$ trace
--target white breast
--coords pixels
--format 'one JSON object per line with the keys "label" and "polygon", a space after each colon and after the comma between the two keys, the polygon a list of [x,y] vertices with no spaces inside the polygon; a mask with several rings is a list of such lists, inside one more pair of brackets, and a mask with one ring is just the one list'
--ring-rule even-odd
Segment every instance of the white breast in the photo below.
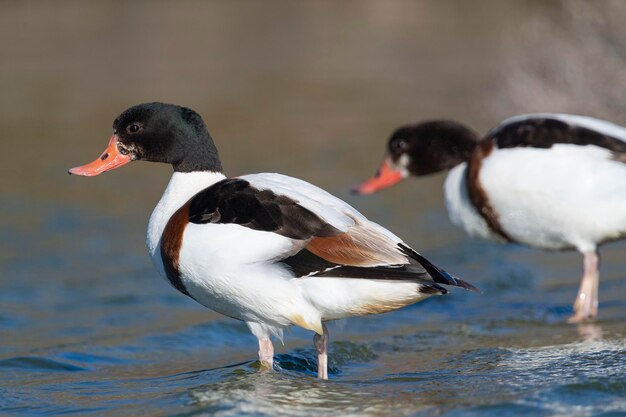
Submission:
{"label": "white breast", "polygon": [[161,236],[171,216],[184,204],[192,197],[200,191],[225,178],[222,173],[208,172],[193,172],[187,173],[175,172],[172,176],[168,185],[159,202],[153,211],[149,221],[146,242],[151,259],[156,269],[165,277],[163,266],[160,254],[160,244]]}
{"label": "white breast", "polygon": [[503,240],[500,236],[493,233],[489,228],[483,217],[479,214],[469,198],[467,187],[466,173],[467,165],[465,162],[451,169],[446,179],[444,186],[445,201],[451,221],[471,236],[481,238],[503,242]]}

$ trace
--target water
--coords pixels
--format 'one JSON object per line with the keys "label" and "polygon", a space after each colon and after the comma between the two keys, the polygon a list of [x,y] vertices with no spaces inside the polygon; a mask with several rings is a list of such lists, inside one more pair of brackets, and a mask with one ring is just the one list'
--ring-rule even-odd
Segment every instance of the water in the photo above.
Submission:
{"label": "water", "polygon": [[[602,285],[601,321],[574,327],[565,323],[576,288],[578,260],[573,254],[545,254],[514,247],[508,248],[462,239],[431,251],[427,254],[483,288],[481,294],[457,291],[390,314],[347,320],[331,325],[330,382],[315,380],[316,364],[310,333],[296,328],[287,334],[285,346],[278,346],[276,372],[261,372],[255,359],[256,343],[245,325],[209,312],[176,293],[154,274],[137,242],[142,235],[129,236],[129,225],[114,216],[59,205],[41,204],[27,211],[31,203],[2,200],[3,235],[15,252],[4,255],[0,323],[0,405],[7,414],[180,415],[363,415],[581,415],[623,412],[626,405],[626,344],[623,272],[624,262],[617,259],[625,245],[607,247]],[[35,217],[38,223],[35,231],[30,224]]]}
{"label": "water", "polygon": [[[316,3],[135,3],[126,6],[116,3],[3,3],[0,7],[1,86],[0,267],[0,414],[6,415],[301,416],[350,415],[385,416],[626,415],[626,242],[617,242],[603,247],[599,320],[592,324],[566,325],[581,274],[582,258],[576,253],[550,253],[471,240],[449,223],[442,202],[442,175],[408,181],[393,189],[366,199],[348,195],[347,187],[373,173],[388,133],[399,124],[428,117],[457,117],[484,131],[502,117],[526,111],[577,111],[624,123],[623,111],[600,100],[517,102],[511,94],[510,64],[528,50],[527,28],[552,28],[564,37],[543,36],[546,43],[577,38],[585,3],[479,2],[432,2],[345,2],[342,7]],[[284,346],[277,344],[276,370],[261,371],[256,360],[256,341],[243,324],[209,311],[171,289],[152,269],[144,244],[146,222],[170,175],[170,168],[141,162],[95,178],[68,177],[65,169],[95,159],[106,145],[112,119],[129,104],[156,99],[191,105],[206,118],[229,174],[275,170],[312,181],[354,204],[368,216],[391,229],[438,264],[481,288],[480,295],[459,290],[386,315],[344,320],[330,325],[330,381],[318,381],[311,333],[297,328],[286,333]],[[602,19],[607,16],[619,23],[626,18],[619,3],[597,2],[583,33],[587,43],[597,32],[616,49],[626,37]],[[578,82],[558,94],[575,97],[585,85]],[[579,43],[575,60],[587,57],[586,43]],[[581,75],[593,79],[592,67]]]}

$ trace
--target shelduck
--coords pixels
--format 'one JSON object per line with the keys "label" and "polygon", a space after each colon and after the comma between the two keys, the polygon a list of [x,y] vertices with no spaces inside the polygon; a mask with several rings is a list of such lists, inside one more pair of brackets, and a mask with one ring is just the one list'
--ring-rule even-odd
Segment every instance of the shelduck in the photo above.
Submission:
{"label": "shelduck", "polygon": [[259,358],[262,365],[272,368],[274,351],[271,337],[282,338],[284,328],[295,325],[314,331],[314,344],[318,353],[318,378],[327,379],[327,350],[329,335],[325,322],[348,317],[382,313],[412,304],[431,296],[446,293],[445,285],[474,290],[473,286],[435,266],[388,230],[369,220],[348,204],[310,183],[280,174],[268,173],[228,177],[224,175],[216,147],[201,117],[192,109],[164,103],[146,103],[129,108],[115,119],[109,145],[99,158],[88,164],[70,169],[72,175],[94,176],[137,160],[168,163],[174,170],[171,180],[150,218],[147,236],[148,251],[155,267],[175,289],[205,306],[222,314],[245,322],[259,342]]}
{"label": "shelduck", "polygon": [[599,262],[598,245],[626,237],[626,128],[604,121],[582,116],[563,114],[528,114],[507,119],[482,138],[461,123],[445,120],[431,121],[399,128],[390,137],[385,158],[375,176],[354,189],[359,194],[369,194],[391,186],[410,176],[421,176],[450,169],[444,187],[445,199],[450,219],[470,235],[500,242],[512,242],[548,250],[577,250],[584,255],[584,271],[570,323],[596,318],[598,309]]}

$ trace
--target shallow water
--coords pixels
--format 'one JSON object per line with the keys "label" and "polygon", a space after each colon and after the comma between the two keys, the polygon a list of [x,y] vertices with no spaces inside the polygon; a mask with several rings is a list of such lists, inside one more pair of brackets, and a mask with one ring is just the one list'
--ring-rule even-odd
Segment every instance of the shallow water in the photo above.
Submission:
{"label": "shallow water", "polygon": [[[550,253],[471,240],[449,223],[442,200],[443,175],[413,180],[368,199],[348,195],[348,186],[374,172],[388,133],[400,123],[436,116],[458,117],[483,130],[508,114],[545,109],[506,106],[493,110],[487,103],[503,103],[499,94],[508,85],[498,64],[520,53],[510,31],[532,21],[569,31],[567,13],[533,2],[475,2],[472,8],[449,2],[345,2],[343,7],[306,3],[194,3],[134,3],[126,8],[117,3],[2,3],[0,17],[5,60],[0,65],[2,147],[0,217],[0,414],[6,415],[299,416],[352,415],[389,416],[548,416],[626,415],[626,242],[617,242],[603,247],[599,320],[594,324],[567,325],[583,262],[577,253]],[[330,381],[315,380],[316,361],[310,332],[295,328],[285,334],[285,345],[277,344],[276,368],[272,373],[258,369],[256,341],[243,324],[204,309],[171,288],[152,269],[144,244],[146,221],[168,180],[170,168],[138,163],[96,178],[68,177],[65,169],[97,157],[106,144],[112,119],[129,104],[156,99],[188,104],[205,116],[229,174],[260,171],[277,171],[307,179],[349,201],[373,219],[390,228],[434,262],[482,289],[480,294],[459,290],[386,315],[345,320],[330,324]],[[578,113],[597,113],[579,102]]]}
{"label": "shallow water", "polygon": [[315,356],[310,333],[296,328],[286,334],[284,347],[279,345],[275,372],[262,371],[255,360],[256,342],[243,324],[211,313],[176,293],[154,273],[138,243],[139,236],[130,236],[122,219],[68,206],[18,201],[3,199],[1,217],[8,220],[2,227],[2,245],[11,249],[3,255],[3,278],[0,288],[0,405],[5,413],[124,415],[330,415],[339,412],[345,415],[618,415],[626,409],[626,314],[623,243],[606,247],[601,290],[601,321],[577,326],[565,324],[577,284],[578,255],[544,253],[520,248],[499,246],[457,238],[426,255],[481,287],[479,295],[459,290],[390,314],[345,320],[331,324],[330,382],[317,381]]}
{"label": "shallow water", "polygon": [[573,254],[546,254],[516,247],[502,247],[459,238],[426,255],[481,287],[483,293],[475,294],[459,290],[386,315],[340,321],[331,325],[330,382],[315,380],[316,363],[310,333],[296,328],[286,334],[285,346],[278,345],[276,372],[262,372],[255,361],[256,342],[243,324],[209,312],[169,288],[153,271],[140,247],[141,235],[115,216],[64,206],[3,199],[1,217],[7,221],[2,228],[3,243],[14,250],[3,255],[0,301],[0,405],[5,413],[124,415],[333,415],[339,412],[345,415],[560,415],[616,414],[626,408],[626,341],[623,269],[623,243],[606,247],[601,290],[601,321],[578,326],[565,324],[577,283],[578,257]]}

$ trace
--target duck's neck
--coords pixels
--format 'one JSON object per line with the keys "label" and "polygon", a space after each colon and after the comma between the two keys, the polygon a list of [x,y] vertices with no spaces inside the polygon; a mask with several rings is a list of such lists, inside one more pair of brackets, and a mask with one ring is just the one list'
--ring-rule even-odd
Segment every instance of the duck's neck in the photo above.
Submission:
{"label": "duck's neck", "polygon": [[[224,174],[220,172],[200,171],[192,172],[174,172],[159,202],[153,211],[149,221],[147,237],[147,246],[150,254],[154,261],[155,256],[159,256],[159,242],[164,229],[171,216],[184,204],[197,193],[206,188],[225,178]],[[155,265],[159,270],[163,268],[160,262],[155,261]]]}
{"label": "duck's neck", "polygon": [[447,156],[442,161],[442,167],[449,170],[459,166],[459,165],[467,163],[471,160],[475,151],[482,142],[482,140],[475,135],[469,136],[459,139],[454,145],[449,147]]}
{"label": "duck's neck", "polygon": [[187,123],[183,128],[183,132],[177,134],[173,147],[176,148],[168,151],[183,157],[175,162],[169,161],[172,165],[175,172],[185,173],[204,172],[222,172],[223,170],[221,162],[217,148],[203,121],[198,114],[188,109],[183,109],[183,117]]}

